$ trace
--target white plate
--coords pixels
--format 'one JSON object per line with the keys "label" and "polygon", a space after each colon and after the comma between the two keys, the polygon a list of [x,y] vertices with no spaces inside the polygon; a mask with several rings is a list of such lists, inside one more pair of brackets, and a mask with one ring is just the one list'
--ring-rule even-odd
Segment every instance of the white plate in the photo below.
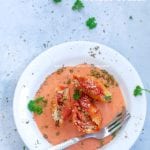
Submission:
{"label": "white plate", "polygon": [[[130,149],[138,137],[142,129],[144,122],[146,114],[146,98],[144,93],[142,96],[136,97],[133,96],[133,90],[137,84],[143,86],[140,78],[138,74],[131,64],[124,57],[114,50],[108,47],[101,44],[85,41],[78,41],[74,42],[70,42],[61,44],[53,47],[44,52],[34,59],[28,66],[23,73],[18,82],[15,93],[14,98],[13,109],[15,122],[19,133],[21,137],[27,146],[32,150],[38,149],[41,150],[46,150],[52,145],[46,141],[38,129],[32,117],[32,114],[28,111],[27,106],[29,100],[33,98],[36,92],[46,77],[51,73],[60,67],[64,64],[66,66],[71,65],[75,65],[80,64],[86,62],[90,64],[94,64],[103,68],[107,70],[113,74],[119,83],[125,99],[128,111],[131,113],[131,118],[126,125],[109,144],[105,145],[102,149],[109,150],[117,150],[118,148],[122,150],[126,150]],[[96,47],[94,46],[99,46],[100,48],[97,52],[96,58],[91,57],[89,53],[90,49]],[[101,54],[97,54],[100,51]]]}

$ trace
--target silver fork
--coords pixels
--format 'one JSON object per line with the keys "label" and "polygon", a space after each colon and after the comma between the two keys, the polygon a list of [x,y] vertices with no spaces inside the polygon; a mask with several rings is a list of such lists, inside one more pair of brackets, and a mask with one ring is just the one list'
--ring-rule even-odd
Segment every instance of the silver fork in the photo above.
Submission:
{"label": "silver fork", "polygon": [[130,113],[129,113],[124,110],[125,111],[123,111],[116,116],[114,120],[110,122],[107,126],[101,129],[100,132],[99,132],[92,134],[86,134],[82,136],[73,138],[66,141],[62,143],[56,145],[48,149],[49,150],[62,150],[74,144],[75,144],[80,141],[85,139],[90,138],[102,139],[108,136],[113,134],[115,132],[119,130],[127,121],[131,116],[130,117]]}

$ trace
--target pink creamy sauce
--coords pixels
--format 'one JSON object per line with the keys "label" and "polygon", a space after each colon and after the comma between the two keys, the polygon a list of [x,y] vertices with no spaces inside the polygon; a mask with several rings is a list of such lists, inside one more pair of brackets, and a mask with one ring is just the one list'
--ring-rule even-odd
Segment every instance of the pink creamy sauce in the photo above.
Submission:
{"label": "pink creamy sauce", "polygon": [[[68,84],[69,80],[73,81],[73,74],[77,74],[81,76],[90,76],[91,72],[91,69],[95,69],[100,72],[100,69],[87,64],[82,64],[74,67],[66,67],[63,69],[55,72],[48,76],[37,92],[36,97],[44,97],[45,100],[47,100],[47,105],[43,110],[43,114],[39,115],[34,114],[34,118],[39,129],[43,135],[49,142],[53,144],[57,144],[71,138],[78,136],[83,135],[83,133],[79,132],[71,122],[72,122],[71,117],[61,126],[60,127],[56,127],[51,115],[51,99],[53,98],[55,91],[56,87],[61,84]],[[110,103],[96,102],[97,107],[100,109],[102,116],[102,128],[108,124],[119,112],[121,112],[125,105],[124,99],[120,89],[119,86],[111,86],[107,89],[112,93],[112,102]],[[112,140],[113,138],[111,135],[103,140],[92,139],[88,139],[78,143],[69,147],[68,150],[95,150],[106,144]],[[97,80],[103,80],[101,78]]]}

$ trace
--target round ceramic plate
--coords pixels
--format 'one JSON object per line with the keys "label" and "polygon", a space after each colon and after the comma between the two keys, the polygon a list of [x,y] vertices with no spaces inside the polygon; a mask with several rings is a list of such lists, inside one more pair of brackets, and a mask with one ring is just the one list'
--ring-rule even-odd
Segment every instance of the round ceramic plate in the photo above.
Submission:
{"label": "round ceramic plate", "polygon": [[32,114],[28,111],[27,106],[29,100],[33,98],[36,92],[46,77],[54,71],[59,68],[63,65],[67,66],[71,65],[75,65],[85,63],[93,64],[100,67],[105,69],[109,72],[115,77],[119,84],[126,102],[127,110],[130,112],[131,116],[130,120],[128,122],[111,142],[103,147],[104,150],[115,150],[119,147],[123,150],[129,150],[134,143],[138,137],[142,129],[144,122],[146,114],[146,98],[144,93],[142,96],[136,97],[133,96],[133,90],[137,84],[143,86],[140,78],[138,74],[131,64],[124,57],[114,50],[108,47],[101,44],[85,41],[78,41],[74,42],[70,42],[61,44],[53,47],[44,52],[34,59],[28,66],[23,73],[19,80],[15,91],[13,107],[14,117],[17,128],[20,135],[23,140],[29,149],[34,150],[38,149],[41,150],[46,150],[53,145],[49,143],[43,137],[36,125],[33,119]]}

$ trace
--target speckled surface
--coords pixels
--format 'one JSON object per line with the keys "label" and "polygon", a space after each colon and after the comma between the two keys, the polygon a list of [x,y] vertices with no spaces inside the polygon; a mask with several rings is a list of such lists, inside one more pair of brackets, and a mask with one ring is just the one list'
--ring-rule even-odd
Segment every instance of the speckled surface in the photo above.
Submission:
{"label": "speckled surface", "polygon": [[[85,0],[85,8],[80,12],[72,12],[71,7],[74,0],[65,0],[61,3],[56,5],[50,0],[0,0],[0,78],[0,149],[5,150],[19,150],[23,149],[24,145],[18,134],[14,123],[12,110],[13,96],[17,81],[25,68],[37,55],[54,45],[67,41],[82,40],[89,40],[105,44],[115,49],[128,58],[135,68],[136,68],[140,75],[146,88],[150,88],[150,82],[149,78],[150,74],[150,30],[149,26],[150,14],[150,2],[147,0],[139,2],[124,1],[118,2],[116,0],[101,2],[97,0],[91,2],[90,0]],[[144,128],[140,136],[134,145],[131,150],[149,150],[150,146],[150,137],[149,133],[150,119],[150,104],[148,95],[147,94],[148,102],[148,108],[146,120]],[[97,17],[98,27],[90,31],[85,27],[85,20],[91,16]]]}

